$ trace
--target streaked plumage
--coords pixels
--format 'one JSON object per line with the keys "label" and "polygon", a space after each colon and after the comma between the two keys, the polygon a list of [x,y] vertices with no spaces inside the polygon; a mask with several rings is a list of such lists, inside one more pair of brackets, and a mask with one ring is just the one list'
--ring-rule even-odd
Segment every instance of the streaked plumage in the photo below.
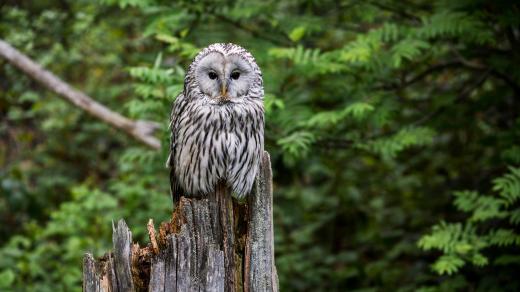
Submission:
{"label": "streaked plumage", "polygon": [[197,196],[213,192],[218,181],[225,181],[239,198],[250,192],[259,167],[260,159],[264,144],[263,135],[264,131],[263,84],[261,72],[252,55],[241,47],[233,44],[214,44],[200,51],[190,66],[185,78],[184,89],[177,97],[173,105],[170,124],[171,132],[170,154],[167,163],[171,170],[170,178],[173,198],[182,195]]}

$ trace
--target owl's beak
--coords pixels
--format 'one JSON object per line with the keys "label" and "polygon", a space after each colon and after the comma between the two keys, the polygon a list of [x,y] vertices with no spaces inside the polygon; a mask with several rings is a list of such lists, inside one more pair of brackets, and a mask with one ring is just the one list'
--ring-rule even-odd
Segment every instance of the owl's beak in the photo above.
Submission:
{"label": "owl's beak", "polygon": [[227,95],[227,88],[225,83],[223,83],[221,87],[221,95],[222,97],[226,97]]}
{"label": "owl's beak", "polygon": [[229,83],[226,81],[221,84],[221,100],[225,100],[224,101],[229,99],[228,95],[227,94],[228,87]]}

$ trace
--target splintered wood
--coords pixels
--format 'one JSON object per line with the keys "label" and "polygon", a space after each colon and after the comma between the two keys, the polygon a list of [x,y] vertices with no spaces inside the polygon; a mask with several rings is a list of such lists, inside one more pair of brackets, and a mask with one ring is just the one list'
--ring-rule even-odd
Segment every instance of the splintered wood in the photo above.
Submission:
{"label": "splintered wood", "polygon": [[221,183],[214,193],[203,199],[182,197],[170,221],[161,223],[158,234],[151,219],[147,226],[150,242],[144,249],[132,243],[132,235],[124,220],[120,220],[113,228],[113,240],[114,250],[96,261],[90,253],[85,255],[83,265],[83,290],[87,292],[96,291],[249,291],[278,291],[278,282],[274,260],[274,245],[272,213],[272,178],[269,155],[265,151],[260,170],[254,188],[246,203],[239,203],[231,197],[230,190]]}

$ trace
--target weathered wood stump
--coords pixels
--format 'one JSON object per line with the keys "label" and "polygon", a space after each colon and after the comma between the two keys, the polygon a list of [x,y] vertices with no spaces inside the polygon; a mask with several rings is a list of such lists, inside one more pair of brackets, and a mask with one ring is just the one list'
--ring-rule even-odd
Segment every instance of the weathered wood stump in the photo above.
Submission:
{"label": "weathered wood stump", "polygon": [[269,155],[265,151],[254,189],[246,202],[241,203],[232,198],[229,189],[223,184],[219,185],[215,193],[200,199],[182,197],[169,222],[163,222],[157,235],[151,219],[148,226],[151,241],[146,247],[142,248],[132,242],[132,235],[124,220],[120,220],[113,228],[113,251],[96,261],[91,254],[86,253],[83,263],[83,290],[87,292],[112,291],[278,291],[278,282],[274,259],[274,252],[272,210],[272,176]]}

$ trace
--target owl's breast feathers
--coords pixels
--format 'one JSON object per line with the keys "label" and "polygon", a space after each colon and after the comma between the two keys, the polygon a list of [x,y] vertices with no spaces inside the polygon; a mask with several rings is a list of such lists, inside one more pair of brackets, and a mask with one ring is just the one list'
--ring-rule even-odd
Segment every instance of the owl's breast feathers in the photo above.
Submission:
{"label": "owl's breast feathers", "polygon": [[257,98],[244,97],[244,102],[219,105],[209,104],[201,100],[189,100],[181,93],[174,104],[171,119],[172,142],[169,165],[172,169],[171,175],[173,196],[182,189],[186,195],[199,195],[208,193],[213,191],[218,181],[224,179],[237,196],[241,197],[250,192],[257,173],[263,148],[264,117],[262,100]]}

